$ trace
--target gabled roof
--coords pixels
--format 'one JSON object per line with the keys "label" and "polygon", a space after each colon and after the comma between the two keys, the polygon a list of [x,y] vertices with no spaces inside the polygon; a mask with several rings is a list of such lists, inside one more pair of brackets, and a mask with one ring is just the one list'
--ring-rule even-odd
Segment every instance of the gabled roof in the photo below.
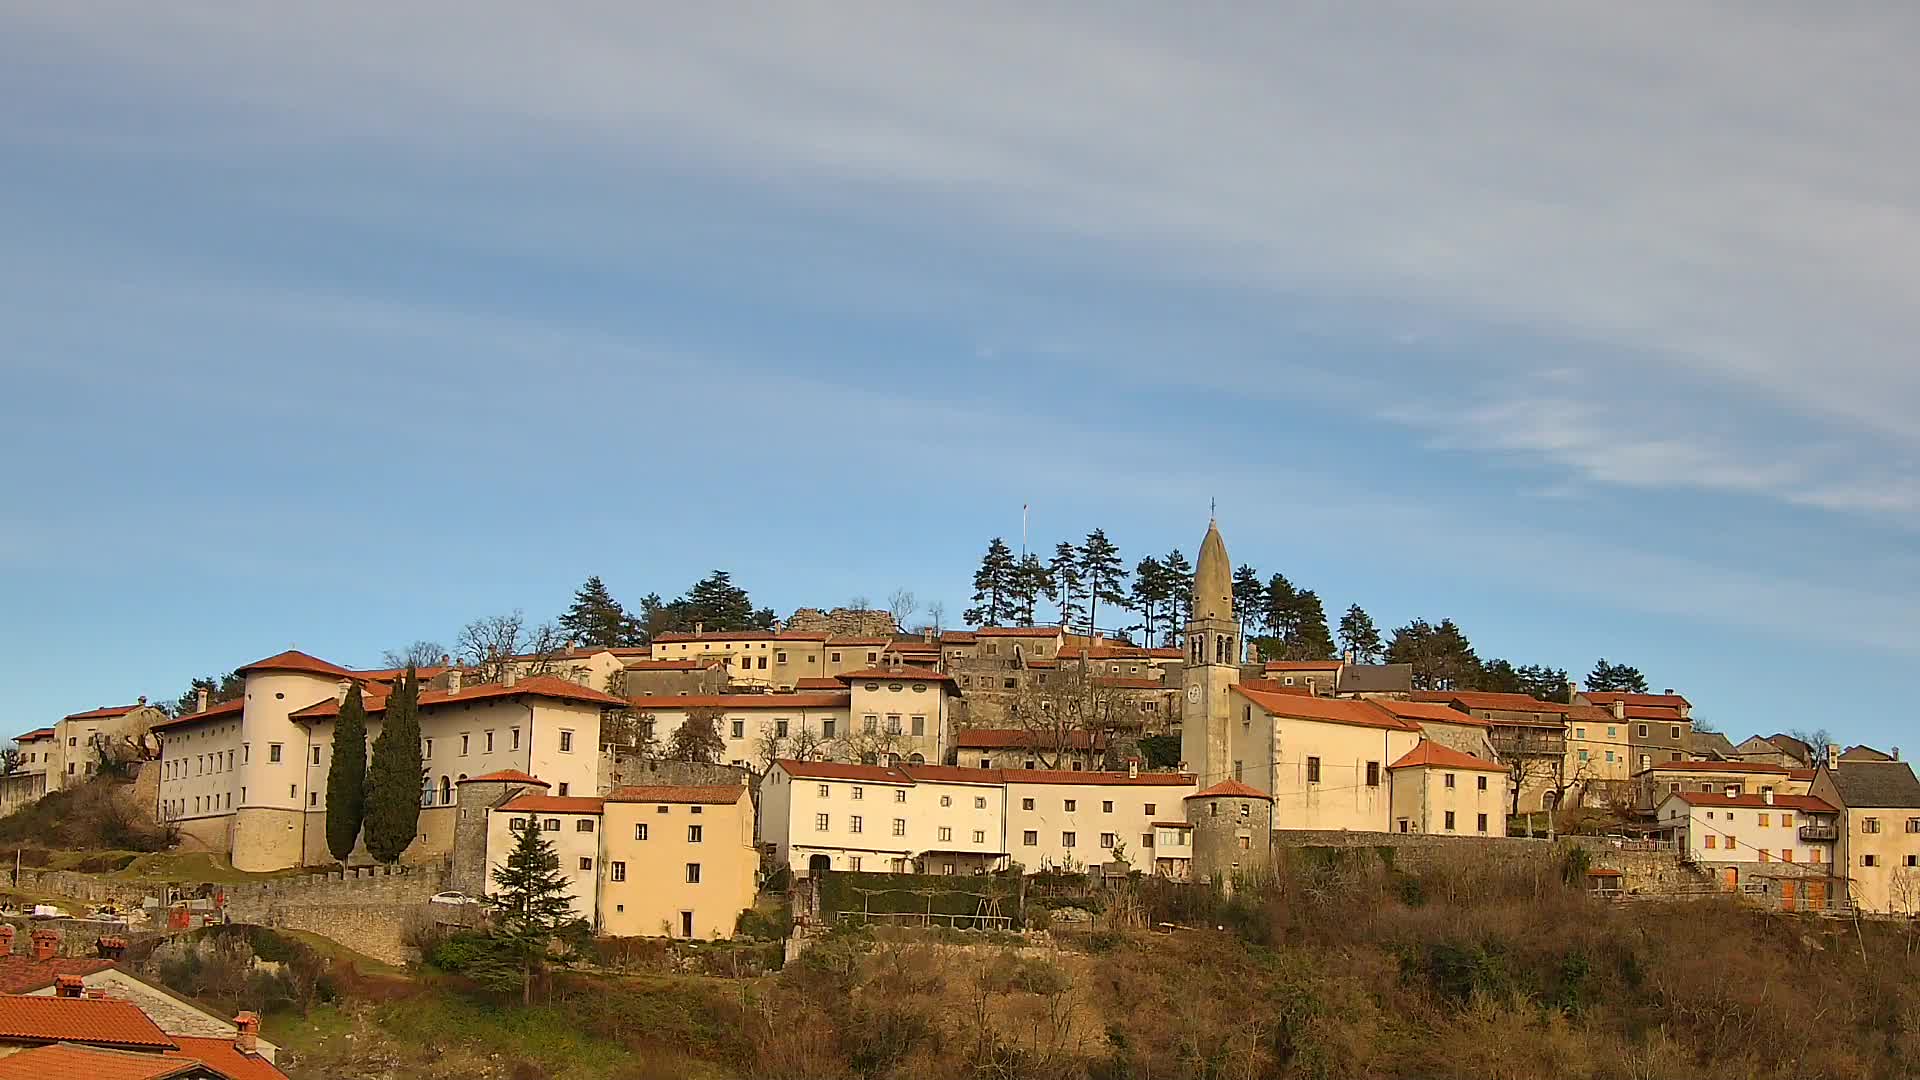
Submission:
{"label": "gabled roof", "polygon": [[242,1080],[195,1058],[171,1052],[161,1054],[101,1048],[64,1042],[32,1048],[0,1059],[0,1080],[65,1080],[70,1077],[91,1080],[168,1080],[172,1078],[207,1074],[209,1067],[235,1080]]}
{"label": "gabled roof", "polygon": [[36,960],[29,954],[0,954],[0,994],[25,994],[52,986],[59,975],[87,976],[111,968],[115,965],[111,960],[95,958],[56,957],[50,960]]}
{"label": "gabled roof", "polygon": [[846,686],[837,679],[830,676],[810,676],[797,679],[795,683],[795,690],[800,692],[815,691],[844,691]]}
{"label": "gabled roof", "polygon": [[[422,690],[418,703],[421,709],[479,701],[528,696],[602,706],[625,706],[627,701],[553,676],[534,676],[518,680],[511,686],[495,683],[465,685],[457,693],[446,690]],[[338,717],[340,703],[336,698],[329,698],[289,714],[289,718],[297,721],[327,719]],[[363,705],[369,716],[385,712],[390,695],[369,690],[363,693]]]}
{"label": "gabled roof", "polygon": [[236,1047],[231,1037],[222,1038],[176,1035],[174,1039],[180,1046],[180,1050],[167,1052],[168,1058],[176,1055],[199,1060],[232,1080],[287,1080],[287,1076],[271,1062],[256,1054],[243,1054]]}
{"label": "gabled roof", "polygon": [[845,780],[910,785],[912,780],[897,768],[848,763],[805,761],[793,759],[778,759],[773,763],[778,765],[789,775],[797,779],[814,779]]}
{"label": "gabled roof", "polygon": [[1315,697],[1293,694],[1275,693],[1250,687],[1244,684],[1234,684],[1231,689],[1272,715],[1294,719],[1318,721],[1404,731],[1419,731],[1418,723],[1400,718],[1366,700]]}
{"label": "gabled roof", "polygon": [[726,805],[736,804],[748,789],[742,785],[637,785],[616,788],[605,797],[605,802],[635,803],[659,803]]}
{"label": "gabled roof", "polygon": [[552,813],[586,815],[596,815],[602,813],[604,800],[596,797],[553,796],[538,794],[521,794],[495,809],[501,810],[534,813]]}
{"label": "gabled roof", "polygon": [[1061,637],[1065,634],[1059,627],[1037,627],[983,627],[971,632],[976,637],[1015,637],[1048,638]]}
{"label": "gabled roof", "polygon": [[1692,792],[1682,791],[1668,794],[1665,798],[1675,798],[1694,806],[1752,808],[1762,810],[1777,808],[1817,813],[1835,813],[1836,808],[1815,797],[1803,795],[1775,794],[1769,803],[1761,793],[1744,794],[1732,796],[1715,792]]}
{"label": "gabled roof", "polygon": [[1474,771],[1506,773],[1508,768],[1496,762],[1482,759],[1423,738],[1413,749],[1390,765],[1390,769],[1435,767]]}
{"label": "gabled roof", "polygon": [[1673,723],[1691,723],[1690,717],[1685,716],[1676,708],[1627,705],[1623,709],[1624,717],[1629,720],[1650,721]]}
{"label": "gabled roof", "polygon": [[971,631],[943,631],[940,636],[940,644],[945,645],[961,645],[973,643],[976,639],[975,633]]}
{"label": "gabled roof", "polygon": [[456,784],[491,782],[519,783],[548,788],[552,786],[548,783],[522,771],[509,769],[457,780]]}
{"label": "gabled roof", "polygon": [[52,727],[43,727],[24,733],[16,738],[15,742],[22,742],[35,741],[41,739],[51,739],[55,733]]}
{"label": "gabled roof", "polygon": [[1412,685],[1412,665],[1405,663],[1395,664],[1345,664],[1338,671],[1337,690],[1342,693],[1397,693],[1410,692]]}
{"label": "gabled roof", "polygon": [[140,1049],[172,1049],[177,1046],[139,1007],[126,1000],[0,995],[0,1041],[23,1042],[77,1042],[91,1045]]}
{"label": "gabled roof", "polygon": [[1868,746],[1861,744],[1846,749],[1838,756],[1841,762],[1861,761],[1884,762],[1896,760],[1890,755]]}
{"label": "gabled roof", "polygon": [[929,668],[912,665],[903,665],[896,667],[880,666],[842,673],[834,677],[844,682],[863,681],[922,681],[952,684],[956,681],[951,675]]}
{"label": "gabled roof", "polygon": [[1188,800],[1201,798],[1222,797],[1256,798],[1272,802],[1273,796],[1252,787],[1240,781],[1230,778],[1205,789],[1186,796]]}
{"label": "gabled roof", "polygon": [[238,716],[244,711],[245,698],[236,698],[231,700],[210,705],[204,712],[189,714],[152,724],[149,730],[159,730],[230,718]]}
{"label": "gabled roof", "polygon": [[67,715],[62,719],[67,720],[112,719],[124,716],[146,706],[141,704],[107,707],[103,706],[95,709]]}
{"label": "gabled roof", "polygon": [[850,703],[850,692],[842,689],[831,693],[731,694],[713,695],[664,695],[638,696],[628,699],[626,705],[637,710],[682,710],[696,708],[710,708],[734,711],[767,710],[826,709],[845,707]]}
{"label": "gabled roof", "polygon": [[286,671],[347,678],[354,678],[354,673],[343,667],[296,650],[288,650],[235,669],[238,673],[243,674],[253,671]]}
{"label": "gabled roof", "polygon": [[1597,705],[1611,705],[1617,701],[1630,706],[1646,706],[1671,708],[1690,707],[1690,702],[1681,694],[1655,694],[1624,692],[1596,692],[1588,691],[1583,694],[1588,700]]}
{"label": "gabled roof", "polygon": [[770,630],[752,630],[748,631],[710,631],[698,634],[683,632],[669,632],[656,635],[651,639],[656,644],[679,643],[758,641],[807,641],[824,642],[831,636],[824,632],[786,632]]}
{"label": "gabled roof", "polygon": [[1411,694],[1412,700],[1422,702],[1456,703],[1461,708],[1491,711],[1535,712],[1565,715],[1572,709],[1569,705],[1541,700],[1525,694],[1481,691],[1421,691]]}
{"label": "gabled roof", "polygon": [[642,658],[627,660],[622,664],[625,671],[700,671],[722,666],[724,660],[717,658],[702,659],[698,658],[664,659],[659,660]]}
{"label": "gabled roof", "polygon": [[1195,782],[1191,774],[1141,772],[1137,776],[1122,772],[1067,770],[985,769],[952,766],[912,765],[889,767],[827,762],[810,762],[782,759],[775,762],[794,779],[814,779],[845,780],[910,785],[917,781],[939,783],[1087,785],[1092,786],[1187,786]]}
{"label": "gabled roof", "polygon": [[1844,760],[1838,767],[1822,766],[1832,780],[1843,804],[1849,808],[1920,808],[1920,784],[1908,763],[1901,761],[1876,761]]}
{"label": "gabled roof", "polygon": [[1396,700],[1389,698],[1366,699],[1372,704],[1401,719],[1416,723],[1431,722],[1486,728],[1491,726],[1488,721],[1438,703]]}
{"label": "gabled roof", "polygon": [[[368,682],[395,682],[405,675],[407,668],[391,668],[353,672],[353,676],[357,681]],[[424,683],[447,672],[450,668],[436,665],[415,667],[415,676],[420,682]]]}
{"label": "gabled roof", "polygon": [[1142,771],[1136,775],[1116,771],[1045,770],[1007,769],[999,771],[1007,784],[1031,784],[1164,787],[1193,785],[1197,780],[1192,774]]}
{"label": "gabled roof", "polygon": [[1097,645],[1064,645],[1058,653],[1062,659],[1113,660],[1179,660],[1184,658],[1184,651],[1178,648],[1148,647],[1114,643],[1104,643]]}

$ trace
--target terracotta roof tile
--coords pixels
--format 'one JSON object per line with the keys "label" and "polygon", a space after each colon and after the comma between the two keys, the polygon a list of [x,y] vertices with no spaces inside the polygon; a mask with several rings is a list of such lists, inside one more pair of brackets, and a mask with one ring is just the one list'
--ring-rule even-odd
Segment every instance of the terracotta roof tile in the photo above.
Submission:
{"label": "terracotta roof tile", "polygon": [[814,676],[797,679],[795,685],[796,691],[804,692],[809,691],[844,691],[846,686],[837,679],[829,676]]}
{"label": "terracotta roof tile", "polygon": [[969,631],[944,631],[940,636],[940,643],[944,645],[960,645],[971,644],[976,641],[976,633]]}
{"label": "terracotta roof tile", "polygon": [[633,709],[684,710],[694,708],[713,708],[727,710],[761,710],[826,709],[845,707],[850,703],[850,692],[843,689],[833,693],[728,694],[720,695],[646,695],[630,698],[626,704]]}
{"label": "terracotta roof tile", "polygon": [[1623,708],[1624,718],[1632,720],[1643,720],[1667,722],[1691,722],[1676,708],[1628,705]]}
{"label": "terracotta roof tile", "polygon": [[[553,676],[535,676],[517,680],[513,686],[494,683],[465,685],[457,694],[443,690],[421,691],[418,707],[424,709],[476,701],[527,696],[608,706],[621,706],[627,703],[621,699]],[[329,698],[316,704],[290,713],[290,720],[314,720],[338,717],[339,701]],[[389,695],[368,692],[363,695],[363,704],[369,716],[384,712]]]}
{"label": "terracotta roof tile", "polygon": [[1051,627],[982,627],[972,632],[977,637],[1020,637],[1047,638],[1062,637],[1063,633],[1059,628]]}
{"label": "terracotta roof tile", "polygon": [[1061,785],[1066,784],[1112,786],[1189,786],[1195,783],[1195,777],[1191,774],[1180,773],[1142,772],[1135,776],[1120,772],[1065,770],[1039,770],[1009,769],[1001,771],[1007,784],[1021,784],[1028,783]]}
{"label": "terracotta roof tile", "polygon": [[131,705],[98,708],[65,716],[64,720],[109,719],[124,716],[144,706],[139,704]]}
{"label": "terracotta roof tile", "polygon": [[999,785],[1003,783],[1003,770],[922,764],[918,765],[909,764],[897,767],[914,782],[937,782]]}
{"label": "terracotta roof tile", "polygon": [[45,727],[24,733],[16,738],[15,742],[25,742],[43,739],[51,739],[55,733],[53,728]]}
{"label": "terracotta roof tile", "polygon": [[815,641],[824,642],[831,636],[824,632],[785,632],[766,630],[748,631],[716,631],[699,634],[672,632],[656,635],[651,640],[658,644],[675,643],[762,641]]}
{"label": "terracotta roof tile", "polygon": [[287,1080],[287,1076],[271,1062],[256,1054],[244,1054],[235,1046],[231,1037],[222,1038],[175,1035],[174,1040],[180,1044],[181,1050],[167,1052],[168,1057],[178,1056],[197,1059],[234,1080]]}
{"label": "terracotta roof tile", "polygon": [[176,1044],[137,1006],[126,1000],[0,995],[0,1041],[77,1042],[93,1045],[145,1049],[172,1049]]}
{"label": "terracotta roof tile", "polygon": [[104,959],[59,957],[45,961],[35,960],[32,956],[23,954],[0,955],[0,994],[24,994],[51,986],[59,975],[88,975],[112,968],[114,962]]}
{"label": "terracotta roof tile", "polygon": [[607,795],[604,801],[628,803],[671,803],[725,805],[737,803],[747,787],[739,785],[636,785],[616,788]]}
{"label": "terracotta roof tile", "polygon": [[893,639],[884,636],[870,635],[851,635],[843,637],[837,636],[827,638],[828,647],[856,648],[861,647],[889,647],[896,644]]}
{"label": "terracotta roof tile", "polygon": [[1652,763],[1645,771],[1714,772],[1769,774],[1787,775],[1790,771],[1787,767],[1765,762],[1727,761],[1669,761]]}
{"label": "terracotta roof tile", "polygon": [[151,724],[150,730],[159,730],[236,717],[244,711],[244,698],[237,698],[232,700],[211,705],[203,712],[190,714]]}
{"label": "terracotta roof tile", "polygon": [[775,763],[790,776],[799,779],[834,779],[910,785],[912,781],[906,774],[895,768],[845,763],[804,761],[789,759],[778,759]]}
{"label": "terracotta roof tile", "polygon": [[1390,765],[1390,769],[1429,767],[1451,768],[1465,770],[1506,773],[1508,768],[1497,762],[1479,758],[1423,738],[1413,749]]}
{"label": "terracotta roof tile", "polygon": [[1366,700],[1312,697],[1300,695],[1274,693],[1236,683],[1231,689],[1273,715],[1296,719],[1311,720],[1405,731],[1419,731],[1418,723],[1400,718]]}
{"label": "terracotta roof tile", "polygon": [[1427,722],[1454,724],[1484,728],[1491,727],[1487,721],[1437,703],[1406,701],[1382,698],[1366,699],[1376,706],[1402,719],[1416,723]]}
{"label": "terracotta roof tile", "polygon": [[1269,661],[1264,664],[1263,670],[1269,672],[1333,671],[1337,671],[1343,664],[1339,660],[1309,660],[1307,661]]}
{"label": "terracotta roof tile", "polygon": [[478,776],[457,780],[457,784],[493,782],[522,783],[547,788],[552,786],[548,783],[520,770],[502,770]]}
{"label": "terracotta roof tile", "polygon": [[1552,713],[1564,716],[1571,709],[1569,705],[1541,700],[1525,694],[1481,691],[1427,691],[1412,693],[1412,700],[1419,702],[1456,702],[1468,709],[1480,709],[1488,711],[1507,711]]}
{"label": "terracotta roof tile", "polygon": [[[34,1048],[0,1059],[0,1080],[55,1080],[84,1077],[88,1080],[163,1080],[204,1071],[200,1060],[172,1053],[132,1052],[114,1049],[104,1049],[69,1043],[60,1043]],[[243,1080],[236,1075],[232,1080]]]}
{"label": "terracotta roof tile", "polygon": [[1759,793],[1730,796],[1723,793],[1691,792],[1670,793],[1667,798],[1678,798],[1690,805],[1696,806],[1753,808],[1763,810],[1775,807],[1815,813],[1835,813],[1838,809],[1815,797],[1802,795],[1775,794],[1770,803]]}
{"label": "terracotta roof tile", "polygon": [[1269,794],[1258,790],[1240,781],[1230,778],[1186,797],[1188,799],[1215,797],[1259,798],[1271,802],[1274,798]]}
{"label": "terracotta roof tile", "polygon": [[718,659],[707,659],[688,658],[684,659],[638,659],[625,661],[623,669],[630,671],[694,671],[710,669],[721,665],[722,661]]}
{"label": "terracotta roof tile", "polygon": [[1111,660],[1181,660],[1185,653],[1180,648],[1151,648],[1139,646],[1118,644],[1105,644],[1092,646],[1066,645],[1059,652],[1059,656],[1066,659]]}
{"label": "terracotta roof tile", "polygon": [[521,794],[495,809],[499,810],[538,813],[553,813],[595,815],[602,813],[604,800],[597,797],[582,797]]}
{"label": "terracotta roof tile", "polygon": [[951,684],[955,682],[953,676],[930,668],[911,665],[902,665],[897,667],[882,666],[841,673],[835,677],[845,682],[865,680],[878,681],[933,681]]}
{"label": "terracotta roof tile", "polygon": [[1690,707],[1690,703],[1683,695],[1652,694],[1621,692],[1589,692],[1583,694],[1588,700],[1596,705],[1606,706],[1618,701],[1631,706]]}
{"label": "terracotta roof tile", "polygon": [[354,677],[354,673],[345,668],[297,650],[289,650],[235,669],[241,674],[256,670],[273,671],[288,671],[348,678]]}

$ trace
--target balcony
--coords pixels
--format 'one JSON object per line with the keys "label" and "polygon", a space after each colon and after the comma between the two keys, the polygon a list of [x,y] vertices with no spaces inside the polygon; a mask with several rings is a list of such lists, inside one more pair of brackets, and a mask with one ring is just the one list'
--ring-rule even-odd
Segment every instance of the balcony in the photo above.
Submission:
{"label": "balcony", "polygon": [[1799,839],[1804,842],[1829,842],[1836,841],[1838,837],[1838,828],[1834,825],[1803,825],[1798,828]]}

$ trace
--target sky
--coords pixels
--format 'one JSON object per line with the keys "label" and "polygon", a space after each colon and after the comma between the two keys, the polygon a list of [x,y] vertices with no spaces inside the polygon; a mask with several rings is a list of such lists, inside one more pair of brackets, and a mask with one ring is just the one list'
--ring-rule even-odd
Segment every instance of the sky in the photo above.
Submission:
{"label": "sky", "polygon": [[1358,602],[1383,626],[1455,618],[1483,656],[1587,671],[1598,657],[1634,664],[1731,736],[1815,727],[1883,747],[1920,736],[1901,705],[1920,652],[1920,361],[1920,145],[1911,138],[1920,12],[1888,4],[1675,3],[1628,17],[1616,4],[1274,4],[1199,15],[1163,5],[529,5],[480,0],[402,4],[0,3],[0,651],[0,719],[24,731],[81,708],[178,695],[189,679],[294,647],[352,666],[498,611],[554,617],[589,573],[631,604],[722,567],[777,613],[909,590],[956,622],[988,538],[1019,542],[1024,503],[1038,549],[1103,527],[1128,560],[1198,546],[1213,504],[1233,558],[1318,591],[1332,613]]}

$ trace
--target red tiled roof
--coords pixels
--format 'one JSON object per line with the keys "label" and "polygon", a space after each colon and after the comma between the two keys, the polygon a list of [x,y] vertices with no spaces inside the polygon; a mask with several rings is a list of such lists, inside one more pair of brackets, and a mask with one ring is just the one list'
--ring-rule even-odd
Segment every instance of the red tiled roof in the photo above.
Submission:
{"label": "red tiled roof", "polygon": [[137,1006],[126,1000],[0,995],[0,1041],[77,1042],[94,1045],[146,1049],[173,1049],[176,1044]]}
{"label": "red tiled roof", "polygon": [[1310,660],[1306,661],[1271,661],[1264,664],[1263,670],[1270,672],[1322,671],[1336,671],[1342,666],[1342,662],[1337,660]]}
{"label": "red tiled roof", "polygon": [[1417,723],[1426,722],[1454,724],[1486,728],[1491,726],[1487,721],[1437,703],[1409,701],[1385,698],[1366,699],[1376,706],[1402,719]]}
{"label": "red tiled roof", "polygon": [[1669,798],[1678,798],[1692,806],[1753,808],[1763,810],[1775,807],[1817,813],[1836,813],[1837,809],[1820,799],[1805,795],[1774,794],[1770,803],[1760,793],[1729,796],[1723,793],[1689,792],[1670,793]]}
{"label": "red tiled roof", "polygon": [[[31,1049],[0,1059],[0,1080],[53,1080],[82,1077],[92,1080],[162,1080],[203,1071],[211,1064],[169,1051],[161,1054],[97,1048],[69,1043],[57,1043]],[[276,1070],[274,1075],[285,1077]],[[243,1080],[236,1075],[232,1080]]]}
{"label": "red tiled roof", "polygon": [[354,677],[354,673],[343,667],[296,650],[289,650],[235,669],[241,674],[256,670],[271,671],[288,671],[348,678]]}
{"label": "red tiled roof", "polygon": [[910,665],[895,667],[881,666],[843,673],[834,677],[847,682],[861,680],[884,681],[932,681],[952,684],[956,681],[951,675],[929,668]]}
{"label": "red tiled roof", "polygon": [[1671,722],[1688,722],[1688,717],[1682,716],[1677,708],[1626,705],[1623,711],[1625,719]]}
{"label": "red tiled roof", "polygon": [[605,802],[648,803],[691,803],[714,805],[729,805],[737,803],[747,787],[739,785],[642,785],[617,787],[605,797]]}
{"label": "red tiled roof", "polygon": [[1189,786],[1196,781],[1192,774],[1177,773],[1143,772],[1133,777],[1125,772],[1006,769],[1001,771],[1007,783],[1070,784],[1112,786]]}
{"label": "red tiled roof", "polygon": [[909,764],[897,767],[914,782],[941,782],[997,785],[1002,783],[1002,770],[923,764],[917,765]]}
{"label": "red tiled roof", "polygon": [[1269,794],[1258,790],[1242,782],[1230,778],[1186,797],[1188,799],[1215,797],[1259,798],[1271,802],[1274,798]]}
{"label": "red tiled roof", "polygon": [[950,644],[961,645],[974,643],[976,639],[975,633],[970,631],[944,631],[940,636],[940,643],[944,645]]}
{"label": "red tiled roof", "polygon": [[1057,627],[982,627],[972,632],[977,637],[1023,637],[1044,638],[1061,637],[1064,633]]}
{"label": "red tiled roof", "polygon": [[457,784],[488,782],[522,783],[547,788],[552,786],[548,783],[520,770],[502,770],[482,775],[458,780]]}
{"label": "red tiled roof", "polygon": [[1508,771],[1506,767],[1496,762],[1478,758],[1460,751],[1423,739],[1413,749],[1390,765],[1390,769],[1422,767],[1437,767],[1467,770],[1504,773]]}
{"label": "red tiled roof", "polygon": [[1746,773],[1787,774],[1791,771],[1787,767],[1771,763],[1739,761],[1669,761],[1652,763],[1645,771],[1723,772]]}
{"label": "red tiled roof", "polygon": [[582,797],[521,794],[496,809],[507,811],[595,815],[602,813],[604,800],[597,797]]}
{"label": "red tiled roof", "polygon": [[1493,711],[1544,712],[1565,716],[1571,707],[1564,704],[1540,700],[1525,694],[1481,691],[1429,691],[1412,693],[1412,701],[1421,702],[1458,703],[1466,708]]}
{"label": "red tiled roof", "polygon": [[[553,676],[535,676],[518,680],[513,686],[495,683],[465,685],[457,694],[443,690],[421,691],[418,704],[421,709],[484,700],[529,696],[610,706],[621,706],[627,703],[621,699]],[[333,697],[291,713],[289,719],[310,720],[337,717],[340,703]],[[369,715],[384,713],[389,695],[370,692],[363,694],[364,708]]]}
{"label": "red tiled roof", "polygon": [[84,976],[112,968],[113,962],[105,959],[57,957],[48,961],[35,960],[31,955],[17,954],[0,954],[0,994],[24,994],[53,985],[57,976],[64,975]]}
{"label": "red tiled roof", "polygon": [[1582,695],[1595,705],[1608,706],[1618,701],[1631,706],[1690,707],[1690,703],[1683,695],[1651,694],[1619,692],[1587,692]]}
{"label": "red tiled roof", "polygon": [[221,719],[239,715],[244,709],[244,698],[237,698],[232,700],[211,705],[206,711],[177,717],[152,724],[149,730],[159,730]]}
{"label": "red tiled roof", "polygon": [[1811,768],[1800,769],[1798,768],[1790,768],[1788,774],[1790,779],[1798,781],[1809,781],[1813,780],[1817,773],[1817,769]]}
{"label": "red tiled roof", "polygon": [[1294,719],[1311,720],[1405,731],[1419,731],[1417,723],[1399,718],[1366,700],[1312,697],[1301,695],[1276,693],[1235,683],[1231,688],[1271,714]]}
{"label": "red tiled roof", "polygon": [[693,671],[710,669],[721,665],[722,661],[715,659],[686,658],[658,660],[648,659],[627,660],[623,665],[624,669],[630,671]]}
{"label": "red tiled roof", "polygon": [[798,678],[794,688],[798,691],[844,691],[845,687],[838,679],[828,676],[815,676]]}
{"label": "red tiled roof", "polygon": [[1024,660],[1024,665],[1031,669],[1057,669],[1060,661],[1054,658],[1032,658]]}
{"label": "red tiled roof", "polygon": [[938,652],[940,647],[938,641],[928,641],[918,638],[910,639],[884,639],[888,650],[900,652]]}
{"label": "red tiled roof", "polygon": [[[997,749],[1042,746],[1052,747],[1058,740],[1058,732],[1032,732],[1022,729],[988,728],[974,728],[955,733],[953,744],[957,749]],[[1067,745],[1073,749],[1085,750],[1105,746],[1105,732],[1090,732],[1083,730],[1067,731]]]}
{"label": "red tiled roof", "polygon": [[68,715],[62,718],[66,720],[109,719],[124,716],[144,706],[140,704],[109,707],[100,707],[95,709]]}
{"label": "red tiled roof", "polygon": [[834,693],[727,694],[723,695],[666,695],[636,696],[626,701],[629,707],[639,710],[657,709],[668,710],[682,710],[694,708],[712,708],[728,710],[757,710],[828,709],[848,706],[850,693],[843,689]]}
{"label": "red tiled roof", "polygon": [[1610,710],[1598,706],[1590,705],[1576,704],[1567,707],[1565,715],[1569,721],[1582,721],[1590,723],[1603,723],[1613,722],[1617,719]]}
{"label": "red tiled roof", "polygon": [[1272,679],[1242,677],[1239,681],[1241,685],[1249,686],[1255,689],[1270,693],[1279,693],[1309,696],[1314,696],[1314,688],[1306,685],[1287,685]]}
{"label": "red tiled roof", "polygon": [[[362,681],[395,682],[406,674],[406,668],[397,668],[352,672],[353,678]],[[416,668],[416,677],[424,683],[443,674],[450,669],[442,665]]]}
{"label": "red tiled roof", "polygon": [[222,1038],[176,1035],[174,1039],[181,1047],[180,1051],[168,1051],[166,1057],[186,1057],[200,1061],[234,1080],[288,1080],[287,1076],[271,1062],[256,1054],[243,1054],[235,1046],[231,1037]]}
{"label": "red tiled roof", "polygon": [[874,635],[850,635],[843,637],[828,637],[827,642],[829,647],[855,648],[860,647],[877,647],[892,646],[897,644],[892,638]]}
{"label": "red tiled roof", "polygon": [[49,727],[36,729],[23,734],[16,738],[15,742],[27,742],[45,738],[50,739],[55,735],[54,730]]}
{"label": "red tiled roof", "polygon": [[850,780],[897,784],[912,784],[910,778],[896,768],[845,763],[805,761],[790,759],[779,759],[775,761],[788,775],[798,779],[827,779]]}
{"label": "red tiled roof", "polygon": [[1183,659],[1184,651],[1178,648],[1152,648],[1130,645],[1112,644],[1090,646],[1070,645],[1063,646],[1058,655],[1062,658],[1071,659],[1106,660],[1120,660]]}

